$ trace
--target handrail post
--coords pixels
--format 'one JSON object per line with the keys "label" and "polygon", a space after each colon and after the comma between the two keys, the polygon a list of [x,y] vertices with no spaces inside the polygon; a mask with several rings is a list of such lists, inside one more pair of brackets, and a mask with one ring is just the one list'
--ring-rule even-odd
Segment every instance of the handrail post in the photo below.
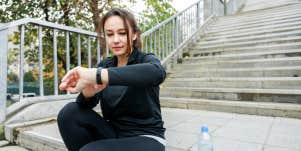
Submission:
{"label": "handrail post", "polygon": [[174,22],[175,28],[174,29],[176,30],[173,30],[173,36],[174,34],[173,38],[174,36],[174,41],[175,49],[178,45],[178,26],[179,28],[178,23],[178,17],[175,17]]}
{"label": "handrail post", "polygon": [[24,58],[25,58],[24,53],[25,49],[24,51],[25,35],[25,25],[23,25],[25,24],[21,25],[21,29],[20,44],[20,56],[19,73],[19,100],[20,102],[23,97],[24,85],[24,61],[25,63]]}
{"label": "handrail post", "polygon": [[223,0],[224,8],[224,16],[228,15],[227,14],[227,0]]}
{"label": "handrail post", "polygon": [[196,28],[197,30],[200,24],[200,3],[197,3],[197,4],[196,8],[197,6],[196,13]]}
{"label": "handrail post", "polygon": [[0,123],[2,123],[6,118],[6,110],[7,92],[7,67],[8,45],[8,29],[6,29],[0,31],[0,53],[1,51],[0,60],[0,70],[1,68],[0,77]]}

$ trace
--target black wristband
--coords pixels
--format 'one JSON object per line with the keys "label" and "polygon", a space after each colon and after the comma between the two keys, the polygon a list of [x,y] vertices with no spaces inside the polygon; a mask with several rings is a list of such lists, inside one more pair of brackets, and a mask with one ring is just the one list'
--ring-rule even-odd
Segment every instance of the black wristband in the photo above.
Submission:
{"label": "black wristband", "polygon": [[97,69],[96,76],[96,80],[97,84],[102,84],[101,72],[102,68],[103,67],[98,67]]}

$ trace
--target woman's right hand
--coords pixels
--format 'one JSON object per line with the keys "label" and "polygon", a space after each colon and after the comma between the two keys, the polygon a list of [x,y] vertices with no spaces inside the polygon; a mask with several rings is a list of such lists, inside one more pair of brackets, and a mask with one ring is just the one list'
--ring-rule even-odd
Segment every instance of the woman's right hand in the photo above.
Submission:
{"label": "woman's right hand", "polygon": [[62,78],[60,86],[60,90],[66,90],[70,92],[70,93],[74,93],[83,92],[84,96],[87,97],[91,97],[102,90],[106,87],[106,84],[97,85],[96,82],[96,68],[85,68],[81,67],[77,66],[79,67],[74,68],[66,73],[66,75]]}

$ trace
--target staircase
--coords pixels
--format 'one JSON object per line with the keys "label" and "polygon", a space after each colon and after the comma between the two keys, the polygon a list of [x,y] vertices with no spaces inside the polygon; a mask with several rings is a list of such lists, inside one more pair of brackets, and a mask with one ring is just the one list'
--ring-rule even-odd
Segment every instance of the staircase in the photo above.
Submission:
{"label": "staircase", "polygon": [[[210,25],[206,31],[198,37],[195,42],[187,47],[181,64],[177,64],[168,74],[166,81],[161,85],[160,98],[162,107],[171,107],[191,109],[201,109],[240,113],[262,115],[288,117],[301,118],[301,6],[301,2],[294,1],[294,3],[285,4],[259,10],[251,10],[234,15],[222,17],[218,17],[216,22]],[[18,145],[32,150],[41,151],[65,151],[66,149],[58,131],[55,117],[26,122],[6,125],[6,137],[10,142],[14,142]],[[36,111],[44,105],[43,103],[34,105],[32,110]],[[175,137],[168,132],[167,142],[169,142],[168,138]],[[172,146],[167,146],[167,150],[173,150]],[[180,117],[176,116],[169,121]],[[59,108],[57,104],[52,106]]]}
{"label": "staircase", "polygon": [[161,101],[163,106],[198,109],[203,109],[241,113],[267,115],[272,116],[284,116],[301,118],[300,107],[296,108],[293,104],[301,104],[301,1],[294,3],[271,8],[245,12],[235,15],[219,17],[215,23],[208,28],[203,35],[199,37],[196,43],[190,46],[183,60],[182,64],[177,65],[170,73],[161,90]]}

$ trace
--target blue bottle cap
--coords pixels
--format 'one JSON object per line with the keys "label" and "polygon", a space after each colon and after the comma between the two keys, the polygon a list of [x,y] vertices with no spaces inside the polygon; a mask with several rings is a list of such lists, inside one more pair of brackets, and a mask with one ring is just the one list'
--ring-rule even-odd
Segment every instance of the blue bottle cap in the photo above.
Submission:
{"label": "blue bottle cap", "polygon": [[201,128],[201,132],[208,132],[208,127],[206,126],[202,126]]}

